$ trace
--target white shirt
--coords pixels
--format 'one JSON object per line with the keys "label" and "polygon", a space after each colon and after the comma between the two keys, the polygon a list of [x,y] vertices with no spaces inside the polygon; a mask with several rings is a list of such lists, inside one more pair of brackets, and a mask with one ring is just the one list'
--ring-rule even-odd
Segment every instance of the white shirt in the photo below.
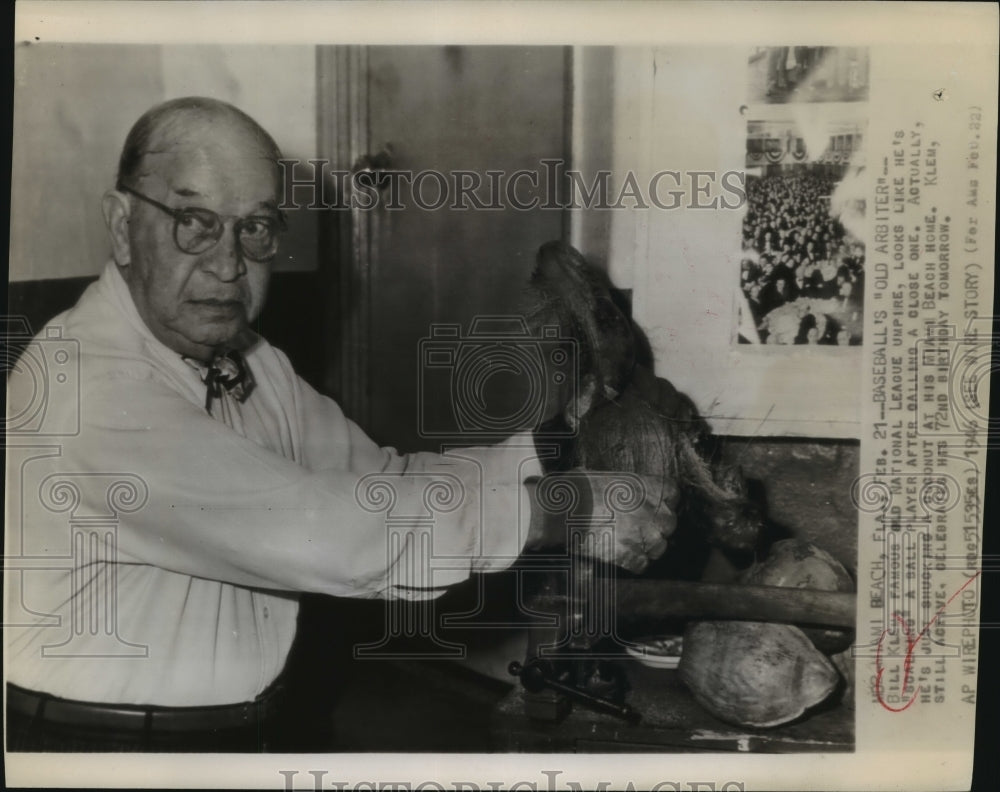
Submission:
{"label": "white shirt", "polygon": [[530,507],[524,480],[542,473],[529,435],[519,435],[495,447],[403,456],[373,443],[335,404],[297,377],[285,355],[262,340],[245,354],[257,385],[245,403],[224,395],[208,416],[200,373],[154,337],[141,320],[118,268],[111,262],[74,308],[55,318],[33,341],[8,385],[6,668],[8,682],[58,696],[89,701],[187,706],[245,702],[262,692],[281,672],[295,633],[298,591],[365,597],[431,597],[473,572],[505,568],[517,557],[527,535]]}

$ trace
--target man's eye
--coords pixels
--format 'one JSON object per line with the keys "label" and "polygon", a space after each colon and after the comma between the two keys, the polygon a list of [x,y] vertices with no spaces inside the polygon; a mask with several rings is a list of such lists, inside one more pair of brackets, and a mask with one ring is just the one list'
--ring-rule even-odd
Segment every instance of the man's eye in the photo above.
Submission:
{"label": "man's eye", "polygon": [[252,218],[244,221],[241,229],[243,235],[250,237],[264,237],[269,236],[272,232],[273,225],[269,220],[263,219],[256,219]]}
{"label": "man's eye", "polygon": [[212,230],[213,224],[209,218],[204,217],[192,212],[183,212],[178,217],[178,225],[185,230],[196,232]]}

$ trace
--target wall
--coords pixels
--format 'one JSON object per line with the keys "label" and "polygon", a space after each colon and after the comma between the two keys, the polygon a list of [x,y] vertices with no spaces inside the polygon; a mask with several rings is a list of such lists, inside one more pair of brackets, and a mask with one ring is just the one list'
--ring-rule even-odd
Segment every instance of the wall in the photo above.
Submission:
{"label": "wall", "polygon": [[[236,104],[256,118],[275,137],[287,157],[312,157],[316,149],[316,83],[314,46],[178,46],[74,44],[24,44],[16,46],[10,254],[9,280],[16,281],[96,275],[109,254],[100,206],[101,194],[113,186],[119,153],[129,128],[145,110],[164,99],[193,94],[211,96]],[[276,263],[276,270],[306,270],[316,268],[317,217],[304,212],[290,215],[290,235]]]}

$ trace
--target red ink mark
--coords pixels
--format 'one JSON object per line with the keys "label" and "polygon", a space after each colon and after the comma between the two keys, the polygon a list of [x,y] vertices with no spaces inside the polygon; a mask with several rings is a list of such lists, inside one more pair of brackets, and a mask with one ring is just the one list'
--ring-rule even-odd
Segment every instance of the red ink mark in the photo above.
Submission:
{"label": "red ink mark", "polygon": [[[901,691],[905,692],[909,684],[914,650],[929,629],[956,597],[978,578],[981,573],[980,569],[958,589],[935,614],[931,620],[925,625],[916,638],[912,640],[910,630],[904,618],[898,613],[894,614],[895,621],[903,628],[906,638],[907,650],[903,660],[903,677]],[[877,645],[876,660],[875,694],[880,705],[888,711],[896,713],[904,711],[914,704],[921,689],[918,685],[909,700],[903,705],[896,708],[882,699],[881,682],[885,669],[882,665],[881,654],[883,640],[890,630],[886,629],[882,633]]]}

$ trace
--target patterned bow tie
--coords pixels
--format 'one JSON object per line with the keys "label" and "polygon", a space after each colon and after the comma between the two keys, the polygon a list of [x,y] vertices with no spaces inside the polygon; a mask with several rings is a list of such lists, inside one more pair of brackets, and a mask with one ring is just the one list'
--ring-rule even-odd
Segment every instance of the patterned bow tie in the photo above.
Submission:
{"label": "patterned bow tie", "polygon": [[231,351],[218,356],[203,375],[203,380],[207,388],[205,406],[206,411],[210,414],[213,399],[221,397],[224,391],[229,393],[239,402],[245,401],[254,389],[255,383],[252,373],[242,354],[237,351]]}

